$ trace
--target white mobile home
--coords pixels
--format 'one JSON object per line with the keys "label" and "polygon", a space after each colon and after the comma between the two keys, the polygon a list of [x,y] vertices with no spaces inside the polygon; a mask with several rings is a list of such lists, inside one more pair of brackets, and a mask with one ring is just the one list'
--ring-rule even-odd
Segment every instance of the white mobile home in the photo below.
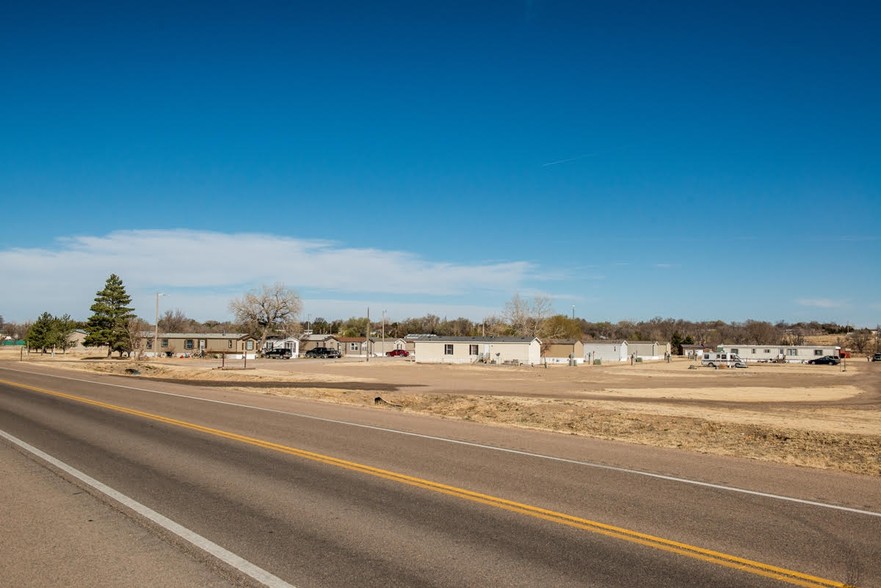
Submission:
{"label": "white mobile home", "polygon": [[629,361],[629,350],[627,341],[599,341],[591,340],[584,343],[584,360],[589,364],[594,364],[597,360],[601,363],[613,363]]}
{"label": "white mobile home", "polygon": [[700,359],[705,351],[710,351],[715,350],[715,348],[697,344],[682,344],[680,347],[683,355],[691,359]]}
{"label": "white mobile home", "polygon": [[418,340],[429,340],[437,338],[437,334],[413,334],[413,333],[405,335],[404,340],[406,346],[402,347],[412,355],[415,355],[415,342]]}
{"label": "white mobile home", "polygon": [[296,336],[290,336],[292,337],[281,338],[279,337],[267,339],[264,350],[264,352],[275,349],[290,349],[292,354],[291,357],[295,358],[299,357],[300,341]]}
{"label": "white mobile home", "polygon": [[504,337],[437,337],[415,340],[415,359],[417,363],[439,363],[460,364],[471,363],[518,364],[534,365],[541,363],[541,341],[536,338]]}
{"label": "white mobile home", "polygon": [[723,344],[718,347],[719,350],[738,355],[743,360],[749,362],[773,362],[802,363],[809,360],[829,355],[839,357],[841,350],[840,346],[828,345],[824,346],[796,345],[772,345],[732,344]]}

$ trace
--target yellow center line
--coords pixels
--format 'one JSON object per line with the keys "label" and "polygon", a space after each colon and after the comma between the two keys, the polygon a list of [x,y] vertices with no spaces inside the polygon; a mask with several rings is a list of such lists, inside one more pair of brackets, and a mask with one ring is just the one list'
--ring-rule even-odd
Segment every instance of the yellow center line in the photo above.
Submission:
{"label": "yellow center line", "polygon": [[437,482],[264,440],[164,416],[48,389],[17,383],[0,379],[0,384],[6,385],[163,423],[250,445],[354,471],[532,517],[684,556],[730,568],[808,588],[829,587],[848,588],[847,584],[695,546],[538,507]]}

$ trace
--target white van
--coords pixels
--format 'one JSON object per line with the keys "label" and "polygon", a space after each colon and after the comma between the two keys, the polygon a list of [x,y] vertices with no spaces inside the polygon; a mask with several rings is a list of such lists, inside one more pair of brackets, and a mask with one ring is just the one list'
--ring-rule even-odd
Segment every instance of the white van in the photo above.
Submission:
{"label": "white van", "polygon": [[721,366],[743,368],[747,367],[746,362],[740,358],[737,354],[725,352],[708,352],[704,351],[700,365],[704,366],[717,368]]}

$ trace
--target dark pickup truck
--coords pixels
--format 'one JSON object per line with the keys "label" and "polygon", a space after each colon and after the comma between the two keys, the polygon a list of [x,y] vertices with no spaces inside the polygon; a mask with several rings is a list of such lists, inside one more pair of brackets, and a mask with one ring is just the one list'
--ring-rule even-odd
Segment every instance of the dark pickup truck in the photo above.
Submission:
{"label": "dark pickup truck", "polygon": [[339,351],[335,349],[322,347],[318,347],[310,350],[305,353],[305,358],[338,358],[342,356]]}

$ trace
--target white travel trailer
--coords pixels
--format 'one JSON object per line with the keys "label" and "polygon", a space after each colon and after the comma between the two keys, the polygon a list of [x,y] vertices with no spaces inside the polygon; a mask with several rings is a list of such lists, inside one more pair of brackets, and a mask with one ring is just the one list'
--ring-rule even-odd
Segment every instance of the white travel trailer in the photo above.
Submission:
{"label": "white travel trailer", "polygon": [[700,365],[704,366],[717,368],[720,367],[734,367],[743,368],[747,367],[746,362],[736,354],[724,351],[704,351]]}

